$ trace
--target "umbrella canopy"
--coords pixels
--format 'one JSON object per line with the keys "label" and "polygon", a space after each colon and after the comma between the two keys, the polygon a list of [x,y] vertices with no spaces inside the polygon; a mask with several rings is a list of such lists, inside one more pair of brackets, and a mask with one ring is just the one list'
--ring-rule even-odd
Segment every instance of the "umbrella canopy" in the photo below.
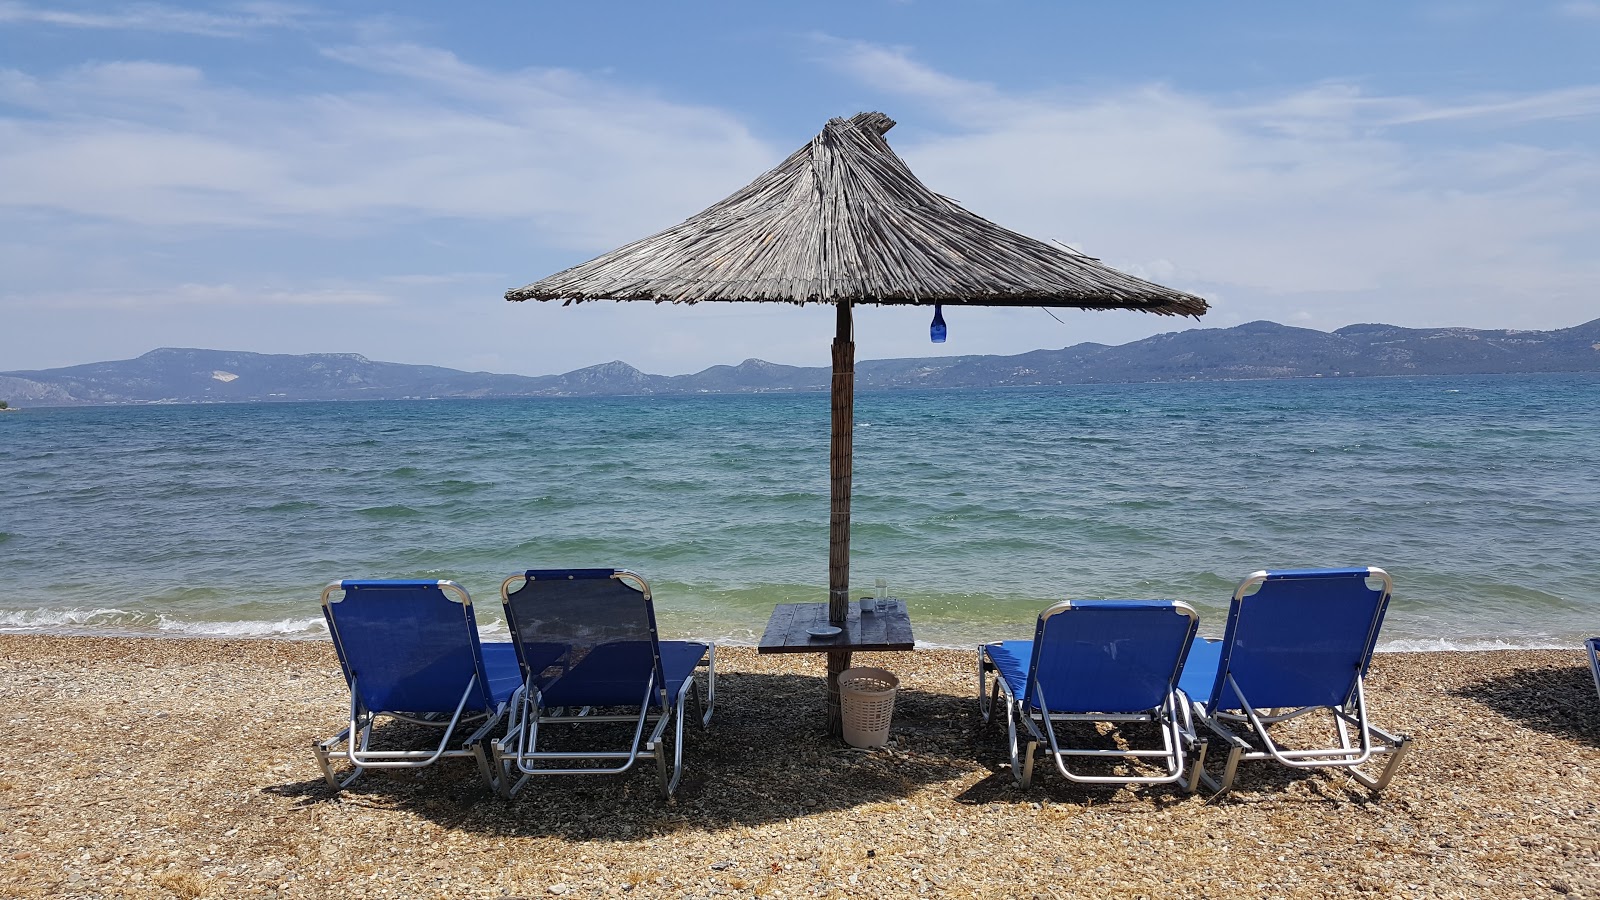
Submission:
{"label": "umbrella canopy", "polygon": [[[680,224],[505,294],[506,300],[562,300],[568,303],[602,299],[683,303],[725,301],[835,304],[838,328],[833,345],[829,619],[843,625],[849,605],[848,565],[853,423],[853,328],[851,308],[853,304],[1075,307],[1089,309],[1132,309],[1163,315],[1202,316],[1208,308],[1204,299],[1119,272],[1090,257],[1010,231],[966,210],[923,185],[883,139],[895,122],[880,112],[865,112],[847,119],[833,118],[813,140],[744,188]],[[849,652],[829,652],[829,728],[839,732],[837,674],[849,666]]]}
{"label": "umbrella canopy", "polygon": [[505,294],[507,300],[639,300],[680,303],[715,301],[1072,307],[1094,309],[1130,308],[1163,315],[1201,316],[1208,308],[1203,299],[1116,271],[1089,257],[1013,232],[966,210],[922,184],[883,138],[895,122],[880,112],[864,112],[848,119],[833,118],[812,141],[738,192],[676,226]]}

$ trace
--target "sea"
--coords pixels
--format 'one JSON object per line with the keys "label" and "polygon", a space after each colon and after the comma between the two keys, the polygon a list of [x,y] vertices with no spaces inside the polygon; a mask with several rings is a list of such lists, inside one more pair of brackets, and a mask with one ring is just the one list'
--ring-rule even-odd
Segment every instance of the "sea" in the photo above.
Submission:
{"label": "sea", "polygon": [[[497,596],[503,578],[530,567],[625,567],[648,579],[663,634],[755,644],[774,604],[827,598],[829,398],[823,393],[34,408],[0,415],[0,632],[326,640],[318,599],[324,585],[343,578],[450,578],[469,590],[486,636],[505,633]],[[1200,610],[1203,634],[1221,635],[1232,589],[1256,569],[1372,565],[1391,572],[1396,589],[1379,645],[1387,651],[1573,647],[1600,630],[1600,374],[1157,383],[973,390],[861,392],[856,399],[851,577],[855,595],[872,594],[877,578],[908,605],[919,646],[958,647],[1030,634],[1039,611],[1055,600],[1076,598],[1177,598]]]}

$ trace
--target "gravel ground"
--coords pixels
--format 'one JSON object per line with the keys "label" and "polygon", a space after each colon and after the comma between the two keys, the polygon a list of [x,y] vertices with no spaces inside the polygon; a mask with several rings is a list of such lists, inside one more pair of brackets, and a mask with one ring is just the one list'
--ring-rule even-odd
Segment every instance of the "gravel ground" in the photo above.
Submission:
{"label": "gravel ground", "polygon": [[748,648],[720,649],[717,718],[686,741],[687,774],[674,802],[657,799],[653,768],[622,775],[544,778],[508,804],[482,787],[470,762],[452,761],[415,773],[369,773],[341,795],[326,788],[309,746],[340,728],[348,698],[327,643],[0,636],[0,710],[12,750],[0,757],[0,897],[822,897],[887,896],[1326,897],[1600,897],[1600,702],[1580,651],[1386,654],[1376,659],[1368,692],[1377,722],[1419,739],[1390,789],[1378,800],[1343,773],[1304,774],[1250,763],[1232,794],[1215,798],[1174,789],[1109,790],[1077,787],[1045,768],[1027,792],[1012,787],[1002,731],[977,719],[972,653],[858,654],[856,664],[888,667],[902,678],[890,748],[861,752],[823,738],[821,656],[760,657]]}

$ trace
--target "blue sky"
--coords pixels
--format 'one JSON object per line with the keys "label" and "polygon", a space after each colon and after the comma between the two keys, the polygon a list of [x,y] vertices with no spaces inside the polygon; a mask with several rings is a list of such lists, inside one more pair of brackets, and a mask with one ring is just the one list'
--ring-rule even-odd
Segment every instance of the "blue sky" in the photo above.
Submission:
{"label": "blue sky", "polygon": [[1546,330],[1600,315],[1600,0],[1307,4],[1137,4],[891,0],[668,3],[0,3],[0,371],[132,357],[162,345],[280,353],[357,352],[376,359],[538,375],[618,359],[667,375],[750,358],[825,366],[834,317],[824,307],[506,304],[503,292],[675,223],[741,187],[812,137],[827,118],[877,108],[899,121],[888,139],[928,186],[1011,229],[1067,243],[1118,268],[1208,297],[1215,308],[1201,323],[1122,312],[948,311],[950,342],[928,344],[926,311],[866,308],[857,316],[859,358],[1013,352],[1265,319],[1328,330],[1356,322]]}

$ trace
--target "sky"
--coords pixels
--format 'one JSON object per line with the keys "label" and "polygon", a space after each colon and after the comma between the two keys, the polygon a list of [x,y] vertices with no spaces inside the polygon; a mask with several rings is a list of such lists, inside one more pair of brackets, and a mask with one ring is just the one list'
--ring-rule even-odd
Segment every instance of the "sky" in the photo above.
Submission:
{"label": "sky", "polygon": [[984,217],[1043,240],[1059,241],[1130,273],[1206,297],[1214,308],[1200,321],[1118,311],[948,309],[949,342],[929,343],[927,310],[866,307],[857,312],[858,359],[1019,352],[1263,320],[1324,330],[1370,321],[1413,327],[1557,329],[1600,317],[1600,0],[1204,4],[891,0],[649,2],[54,3],[0,0],[0,371],[50,368],[186,347],[277,353],[356,352],[373,359],[537,376],[621,359],[651,373],[680,374],[749,358],[824,367],[835,319],[827,306],[506,303],[503,293],[677,223],[753,180],[813,137],[828,118],[879,109],[900,123],[886,137],[924,183]]}

